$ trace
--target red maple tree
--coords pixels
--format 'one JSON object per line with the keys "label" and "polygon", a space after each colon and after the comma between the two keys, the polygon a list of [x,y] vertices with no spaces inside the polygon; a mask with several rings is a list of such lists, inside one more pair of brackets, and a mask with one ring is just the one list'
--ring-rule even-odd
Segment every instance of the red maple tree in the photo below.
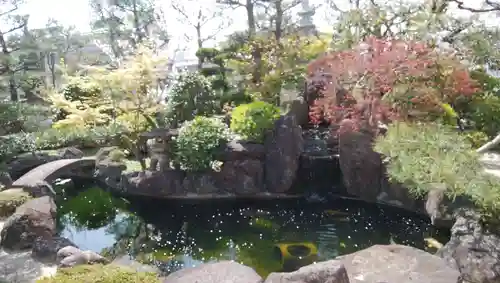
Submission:
{"label": "red maple tree", "polygon": [[310,101],[310,122],[317,124],[325,121],[329,123],[341,125],[341,130],[355,130],[361,127],[370,127],[375,130],[379,122],[386,124],[394,119],[424,119],[438,115],[443,111],[442,103],[452,104],[460,96],[470,96],[478,91],[476,82],[471,78],[467,69],[460,61],[457,55],[452,50],[445,50],[419,42],[369,38],[354,49],[329,53],[311,62],[307,68],[308,84],[308,101]]}

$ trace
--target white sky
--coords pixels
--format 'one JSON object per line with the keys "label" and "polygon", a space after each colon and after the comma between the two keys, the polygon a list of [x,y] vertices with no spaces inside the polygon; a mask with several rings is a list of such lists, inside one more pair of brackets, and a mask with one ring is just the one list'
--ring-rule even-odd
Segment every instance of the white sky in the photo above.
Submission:
{"label": "white sky", "polygon": [[[88,0],[27,0],[21,11],[30,15],[30,27],[36,28],[45,26],[49,18],[53,18],[68,26],[71,25],[82,31],[88,31],[91,18],[91,12],[88,4]],[[192,32],[193,30],[186,24],[178,21],[176,12],[169,9],[169,0],[160,1],[168,15],[167,29],[172,37],[172,45],[185,44],[184,35],[186,31]],[[246,17],[244,9],[238,9],[227,15],[234,20],[230,27],[222,32],[217,40],[222,40],[224,36],[238,30],[243,30],[246,26]],[[323,12],[319,11],[315,17],[315,24],[320,30],[328,31],[330,28]],[[478,7],[481,1],[477,0],[465,0],[464,2],[470,6],[474,7]],[[310,5],[319,5],[325,2],[322,0],[310,0]],[[210,5],[210,3],[215,3],[216,0],[197,0],[205,5]],[[338,0],[337,2],[340,7],[345,6],[348,2],[345,0]],[[496,17],[491,24],[495,25],[500,25],[500,18]],[[387,0],[390,1],[399,1],[397,0]],[[189,45],[194,47],[193,43]]]}

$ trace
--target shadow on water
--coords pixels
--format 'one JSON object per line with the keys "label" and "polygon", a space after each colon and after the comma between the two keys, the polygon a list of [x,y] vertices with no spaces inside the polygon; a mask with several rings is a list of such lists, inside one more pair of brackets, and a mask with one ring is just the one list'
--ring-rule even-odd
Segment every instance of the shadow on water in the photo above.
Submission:
{"label": "shadow on water", "polygon": [[89,249],[114,257],[129,255],[141,262],[156,265],[162,272],[167,273],[205,262],[227,259],[234,260],[253,267],[262,275],[275,271],[290,271],[319,260],[332,259],[339,255],[355,252],[375,244],[397,243],[427,249],[424,239],[430,236],[442,241],[448,236],[433,228],[425,218],[392,208],[381,208],[377,206],[350,200],[334,200],[327,203],[309,203],[303,200],[249,201],[216,201],[189,203],[175,201],[127,200],[114,197],[94,184],[78,182],[78,186],[70,182],[55,186],[60,196],[58,200],[59,226],[62,235],[72,240],[83,249]]}

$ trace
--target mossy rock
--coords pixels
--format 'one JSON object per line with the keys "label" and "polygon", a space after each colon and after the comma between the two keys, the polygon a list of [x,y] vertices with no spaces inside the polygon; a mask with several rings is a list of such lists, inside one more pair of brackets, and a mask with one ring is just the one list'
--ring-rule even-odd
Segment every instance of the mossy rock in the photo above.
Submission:
{"label": "mossy rock", "polygon": [[157,274],[145,272],[138,272],[124,267],[112,265],[101,265],[98,264],[94,265],[82,265],[70,268],[59,269],[54,277],[48,277],[37,280],[37,283],[160,283],[160,280]]}
{"label": "mossy rock", "polygon": [[8,189],[10,190],[0,191],[0,218],[7,217],[11,215],[15,212],[16,208],[23,204],[31,198],[28,193],[25,192],[21,189]]}

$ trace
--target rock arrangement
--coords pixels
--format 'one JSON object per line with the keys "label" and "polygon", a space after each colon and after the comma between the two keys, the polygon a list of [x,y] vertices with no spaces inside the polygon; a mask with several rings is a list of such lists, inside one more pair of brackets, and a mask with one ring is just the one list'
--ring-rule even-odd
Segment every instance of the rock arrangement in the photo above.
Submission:
{"label": "rock arrangement", "polygon": [[159,164],[160,169],[152,168],[144,172],[133,172],[122,175],[123,169],[121,164],[114,164],[105,158],[99,161],[96,165],[98,169],[96,175],[105,179],[107,184],[126,195],[139,195],[158,198],[180,197],[197,198],[207,198],[233,196],[260,196],[285,194],[289,192],[295,180],[303,147],[302,131],[294,116],[284,115],[276,121],[274,129],[269,132],[263,144],[252,143],[235,140],[229,142],[220,150],[218,160],[223,161],[223,165],[220,171],[198,172],[187,172],[162,166],[169,158],[157,150],[152,150],[151,160]]}
{"label": "rock arrangement", "polygon": [[411,247],[396,245],[389,245],[385,246],[377,245],[364,250],[332,260],[305,266],[296,271],[287,273],[272,273],[265,279],[261,278],[253,269],[237,263],[228,261],[205,264],[189,269],[178,271],[166,277],[162,283],[218,283],[222,282],[229,283],[352,283],[381,282],[444,283],[461,283],[460,273],[455,269],[446,265],[444,261],[438,257]]}

